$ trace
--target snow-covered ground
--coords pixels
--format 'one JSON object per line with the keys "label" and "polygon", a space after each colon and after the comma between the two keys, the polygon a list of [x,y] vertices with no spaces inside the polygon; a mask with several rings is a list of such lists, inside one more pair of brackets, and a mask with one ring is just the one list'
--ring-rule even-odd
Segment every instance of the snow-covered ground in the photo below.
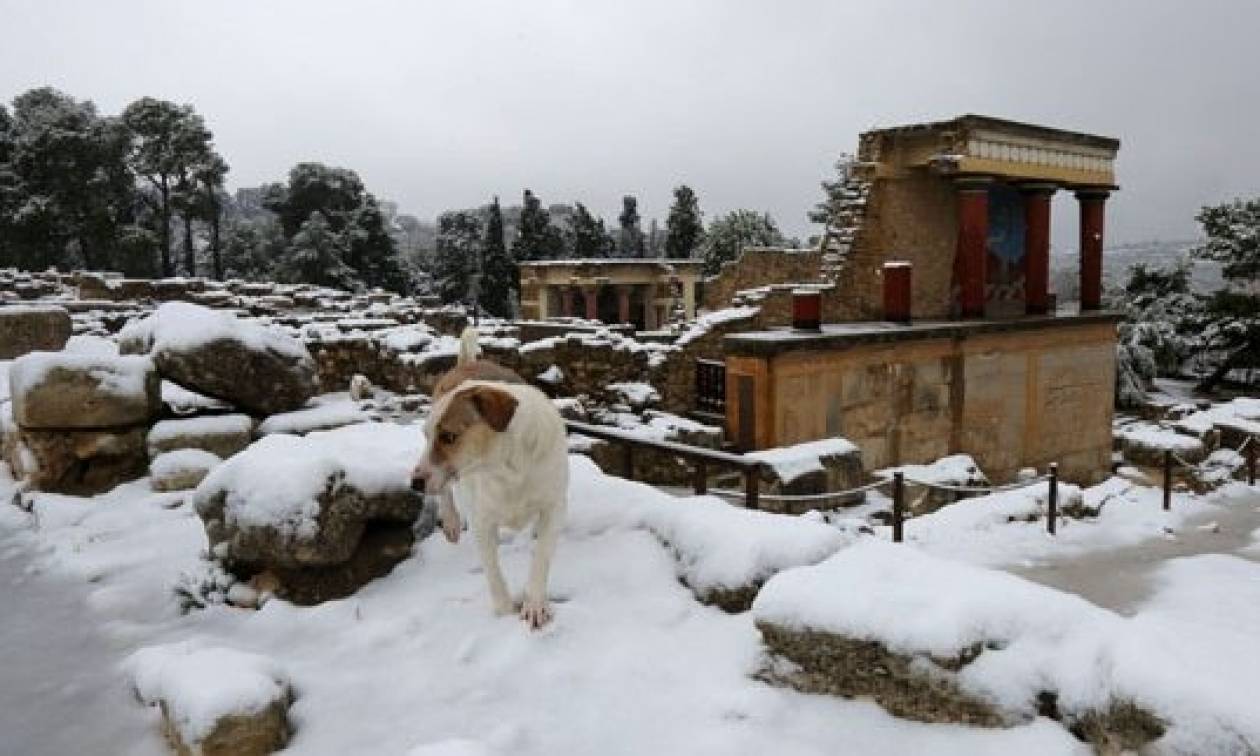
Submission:
{"label": "snow-covered ground", "polygon": [[[350,598],[305,608],[273,599],[256,611],[217,605],[183,614],[173,588],[207,571],[205,532],[185,493],[153,493],[144,479],[94,499],[28,493],[29,513],[8,504],[16,488],[0,465],[0,557],[24,560],[40,580],[73,587],[67,594],[82,596],[81,613],[28,600],[21,621],[5,619],[0,638],[25,650],[3,649],[7,665],[1,689],[50,669],[64,687],[92,680],[110,704],[77,707],[73,698],[4,694],[0,732],[21,726],[29,754],[65,752],[65,738],[55,731],[70,717],[86,738],[97,730],[121,743],[143,705],[130,698],[128,656],[144,648],[176,643],[261,655],[294,687],[292,753],[690,754],[973,753],[1087,753],[1061,725],[1043,718],[1005,730],[922,724],[896,719],[873,703],[802,694],[754,680],[765,653],[751,613],[731,614],[699,603],[687,585],[727,586],[817,562],[864,539],[888,539],[886,526],[864,536],[851,520],[749,513],[708,498],[675,498],[650,487],[604,476],[585,458],[573,457],[569,518],[554,564],[550,591],[557,613],[551,626],[532,634],[516,618],[492,616],[474,548],[467,538],[455,546],[436,536],[419,543],[412,557]],[[1114,481],[1083,493],[1086,505],[1105,503],[1098,518],[1062,523],[1057,538],[1044,535],[1044,523],[1021,521],[1038,512],[1043,500],[1026,492],[973,499],[907,522],[907,546],[935,559],[968,562],[987,572],[989,565],[1018,566],[1094,554],[1175,534],[1207,507],[1257,507],[1260,494],[1238,485],[1219,498],[1177,496],[1172,513],[1159,512],[1159,492]],[[1158,588],[1133,616],[1177,623],[1178,631],[1207,640],[1190,648],[1198,669],[1215,670],[1254,650],[1260,619],[1254,585],[1260,580],[1259,556],[1240,548],[1237,555],[1193,557],[1150,566]],[[503,562],[510,584],[521,585],[531,548],[523,535],[503,545]],[[152,709],[143,715],[149,726],[131,752],[154,753],[159,715]],[[816,589],[834,601],[850,589],[841,576]],[[74,651],[71,670],[48,661]],[[1258,681],[1239,700],[1260,701]],[[90,627],[93,641],[78,645],[80,631]],[[44,636],[44,623],[66,624]]]}

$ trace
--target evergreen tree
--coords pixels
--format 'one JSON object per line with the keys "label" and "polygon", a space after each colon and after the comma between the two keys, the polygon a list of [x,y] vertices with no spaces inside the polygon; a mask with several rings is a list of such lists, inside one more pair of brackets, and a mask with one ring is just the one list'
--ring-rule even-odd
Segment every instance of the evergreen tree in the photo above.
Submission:
{"label": "evergreen tree", "polygon": [[773,246],[783,244],[785,240],[771,216],[767,213],[741,209],[716,218],[710,225],[700,248],[704,263],[704,272],[708,275],[717,274],[723,263],[737,259],[745,246]]}
{"label": "evergreen tree", "polygon": [[496,195],[486,213],[485,231],[482,244],[481,263],[480,304],[490,315],[507,318],[511,316],[514,294],[520,290],[516,267],[508,253],[505,242],[503,220],[499,199]]}
{"label": "evergreen tree", "polygon": [[228,226],[222,245],[222,262],[225,276],[253,281],[262,281],[274,277],[273,269],[284,257],[287,244],[279,223],[273,219],[241,220]]}
{"label": "evergreen tree", "polygon": [[135,174],[146,181],[148,191],[142,195],[150,204],[157,227],[162,273],[166,276],[174,275],[175,269],[171,247],[171,227],[177,210],[183,217],[184,241],[184,264],[190,275],[196,274],[191,225],[197,202],[197,182],[194,176],[199,167],[211,163],[215,157],[211,144],[212,135],[191,106],[146,97],[129,104],[120,117],[130,136],[129,163]]}
{"label": "evergreen tree", "polygon": [[471,276],[477,269],[482,243],[481,223],[475,213],[466,211],[452,211],[439,215],[433,278],[438,295],[444,303],[459,303],[467,300]]}
{"label": "evergreen tree", "polygon": [[292,283],[310,283],[322,286],[350,289],[354,289],[355,273],[344,261],[345,249],[342,236],[333,230],[325,217],[320,212],[314,212],[291,239],[275,269],[275,274],[279,280]]}
{"label": "evergreen tree", "polygon": [[513,259],[518,262],[557,259],[562,256],[564,245],[559,231],[551,224],[549,212],[543,208],[540,199],[527,188],[523,194],[523,204],[518,225],[516,238],[512,246]]}
{"label": "evergreen tree", "polygon": [[375,197],[370,193],[365,193],[362,203],[349,217],[343,230],[347,252],[346,262],[367,286],[383,288],[398,293],[405,293],[410,287],[410,279],[403,269],[394,240],[386,228],[383,214]]}
{"label": "evergreen tree", "polygon": [[644,247],[644,235],[640,227],[641,218],[637,210],[637,198],[632,195],[623,196],[623,209],[618,219],[620,227],[618,246],[618,253],[620,257],[629,258],[643,257]]}
{"label": "evergreen tree", "polygon": [[1209,350],[1220,357],[1216,369],[1201,382],[1201,389],[1211,389],[1227,377],[1234,368],[1260,368],[1260,198],[1247,201],[1238,200],[1217,206],[1204,207],[1196,217],[1203,229],[1207,240],[1193,251],[1197,257],[1221,263],[1227,286],[1211,295],[1205,303],[1204,319],[1197,328]]}
{"label": "evergreen tree", "polygon": [[348,169],[331,167],[318,163],[300,163],[290,170],[287,185],[271,184],[264,189],[263,206],[277,214],[287,237],[293,237],[314,211],[325,217],[332,230],[339,233],[344,230],[351,217],[364,201],[364,185],[356,172]]}
{"label": "evergreen tree", "polygon": [[570,219],[570,227],[568,231],[569,243],[574,257],[580,259],[597,259],[609,257],[614,243],[605,228],[603,219],[594,217],[581,202],[575,204],[575,209]]}
{"label": "evergreen tree", "polygon": [[690,258],[699,245],[704,233],[701,211],[694,191],[685,185],[681,185],[674,190],[674,200],[667,219],[667,234],[665,242],[666,256],[672,258]]}

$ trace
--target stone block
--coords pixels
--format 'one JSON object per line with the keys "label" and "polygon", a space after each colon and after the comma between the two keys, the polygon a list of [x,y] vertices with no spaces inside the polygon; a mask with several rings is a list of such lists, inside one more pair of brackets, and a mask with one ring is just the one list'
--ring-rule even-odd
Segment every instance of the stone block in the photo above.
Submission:
{"label": "stone block", "polygon": [[144,427],[127,430],[34,430],[19,428],[9,451],[9,464],[15,475],[37,490],[81,496],[90,496],[108,491],[120,484],[144,476],[147,466]]}
{"label": "stone block", "polygon": [[72,334],[72,325],[69,313],[66,309],[58,306],[16,305],[0,307],[0,360],[11,360],[30,352],[41,351],[60,351]]}
{"label": "stone block", "polygon": [[156,416],[160,408],[160,381],[153,364],[147,357],[38,352],[22,356],[10,368],[10,385],[15,421],[26,429],[94,429],[123,427],[146,423]]}

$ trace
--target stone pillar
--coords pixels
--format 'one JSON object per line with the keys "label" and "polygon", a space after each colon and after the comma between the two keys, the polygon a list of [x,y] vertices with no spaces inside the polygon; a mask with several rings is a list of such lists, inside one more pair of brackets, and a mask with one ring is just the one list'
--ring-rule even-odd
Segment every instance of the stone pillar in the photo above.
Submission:
{"label": "stone pillar", "polygon": [[1051,184],[1030,184],[1022,187],[1025,213],[1024,288],[1026,313],[1030,315],[1042,315],[1047,313],[1049,298],[1050,233],[1051,199],[1056,187]]}
{"label": "stone pillar", "polygon": [[575,289],[571,286],[561,286],[562,310],[563,317],[573,317],[575,308],[574,295],[575,297]]}
{"label": "stone pillar", "polygon": [[958,219],[958,234],[956,248],[955,268],[960,288],[960,315],[965,318],[982,318],[985,314],[988,221],[988,195],[989,179],[968,177],[956,180]]}
{"label": "stone pillar", "polygon": [[696,315],[696,295],[697,281],[693,278],[681,278],[682,282],[684,295],[684,308],[687,319],[693,319]]}
{"label": "stone pillar", "polygon": [[585,303],[585,318],[588,320],[598,320],[598,286],[591,285],[582,287],[582,291]]}
{"label": "stone pillar", "polygon": [[618,297],[618,322],[622,324],[629,324],[631,320],[630,304],[633,287],[629,285],[619,285],[616,289]]}
{"label": "stone pillar", "polygon": [[1089,189],[1076,192],[1080,208],[1080,307],[1082,311],[1101,309],[1102,255],[1104,235],[1105,202],[1110,192],[1105,189]]}

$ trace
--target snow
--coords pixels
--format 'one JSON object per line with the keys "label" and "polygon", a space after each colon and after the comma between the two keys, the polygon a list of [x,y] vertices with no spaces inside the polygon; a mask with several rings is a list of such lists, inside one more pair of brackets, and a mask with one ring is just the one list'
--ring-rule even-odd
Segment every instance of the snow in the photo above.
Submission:
{"label": "snow", "polygon": [[207,737],[221,718],[233,715],[253,715],[261,712],[274,702],[287,696],[288,684],[287,677],[276,663],[262,656],[226,648],[203,647],[193,640],[141,649],[128,658],[124,665],[138,696],[149,705],[165,704],[167,716],[185,744],[199,743]]}
{"label": "snow", "polygon": [[[767,582],[752,607],[757,620],[799,630],[817,630],[880,643],[895,653],[953,659],[980,645],[981,654],[958,673],[959,685],[1009,711],[1031,716],[1041,690],[1056,691],[1061,711],[1079,713],[1106,708],[1111,700],[1132,700],[1170,722],[1169,745],[1179,752],[1220,752],[1260,743],[1260,722],[1254,715],[1254,696],[1260,676],[1260,657],[1251,651],[1254,642],[1243,633],[1196,624],[1193,632],[1168,620],[1168,609],[1154,608],[1128,620],[1073,596],[1002,573],[929,556],[920,550],[865,538],[818,565],[785,571]],[[1161,600],[1186,611],[1185,598],[1175,595],[1198,575],[1180,576],[1173,567],[1171,591]],[[1248,562],[1244,569],[1252,582],[1260,577],[1260,566]],[[1215,564],[1206,570],[1215,579],[1223,572]],[[1250,622],[1258,619],[1254,609],[1244,614]],[[1206,633],[1212,645],[1206,647],[1198,633]],[[1254,585],[1246,596],[1256,599]]]}
{"label": "snow", "polygon": [[218,410],[229,409],[230,405],[220,400],[205,396],[189,390],[170,381],[161,381],[161,397],[163,402],[174,413],[178,415],[186,415],[205,410]]}
{"label": "snow", "polygon": [[607,389],[616,394],[632,406],[642,406],[660,400],[660,394],[654,387],[647,383],[637,382],[615,382],[607,385]]}
{"label": "snow", "polygon": [[155,478],[166,479],[188,472],[199,471],[207,471],[222,463],[222,459],[213,453],[198,449],[178,449],[160,454],[151,460],[149,469],[151,476]]}
{"label": "snow", "polygon": [[552,364],[549,368],[536,376],[537,380],[547,384],[558,385],[564,381],[565,376],[562,370],[557,365]]}
{"label": "snow", "polygon": [[1237,397],[1228,402],[1216,404],[1207,409],[1192,413],[1172,423],[1171,427],[1200,437],[1217,425],[1234,428],[1244,433],[1260,435],[1260,399]]}
{"label": "snow", "polygon": [[875,475],[890,479],[896,471],[902,472],[908,482],[935,485],[952,485],[956,486],[967,485],[969,481],[986,480],[975,461],[969,454],[956,454],[941,458],[929,464],[910,464],[875,471]]}
{"label": "snow", "polygon": [[9,376],[12,360],[0,360],[0,403],[4,402],[9,399],[10,394],[9,381]]}
{"label": "snow", "polygon": [[678,339],[676,345],[681,347],[701,337],[717,326],[734,321],[751,318],[758,312],[760,308],[747,306],[727,308],[706,313],[698,317]]}
{"label": "snow", "polygon": [[790,483],[807,474],[825,471],[820,460],[825,457],[840,456],[857,452],[859,448],[845,438],[831,438],[789,446],[748,453],[746,457],[761,461],[773,468],[776,474],[783,483]]}
{"label": "snow", "polygon": [[89,335],[75,335],[70,337],[64,346],[62,351],[79,354],[103,356],[115,356],[119,354],[118,345],[113,341],[99,336]]}
{"label": "snow", "polygon": [[121,397],[143,396],[146,392],[146,383],[154,368],[151,359],[145,356],[121,356],[60,352],[31,352],[12,361],[9,372],[9,387],[13,396],[20,397],[42,385],[52,371],[60,369],[70,371],[88,373],[96,382],[99,391]]}
{"label": "snow", "polygon": [[410,473],[421,453],[422,436],[418,427],[383,424],[359,424],[299,437],[280,433],[266,436],[213,470],[197,488],[193,498],[197,508],[201,511],[216,494],[226,492],[225,515],[227,522],[256,527],[271,527],[286,537],[311,537],[315,532],[320,505],[317,499],[334,476],[343,475],[343,482],[368,496],[410,488]]}
{"label": "snow", "polygon": [[253,431],[253,420],[246,414],[228,414],[226,415],[211,415],[159,421],[150,429],[147,439],[150,446],[158,446],[180,437],[215,436],[249,434]]}
{"label": "snow", "polygon": [[253,351],[268,351],[297,360],[309,360],[310,356],[302,343],[278,330],[240,319],[225,311],[214,310],[190,303],[174,301],[164,303],[145,319],[129,321],[119,334],[120,341],[144,344],[151,351],[169,350],[188,351],[218,340],[231,340],[240,342]]}
{"label": "snow", "polygon": [[1117,428],[1115,434],[1122,442],[1150,449],[1166,450],[1181,454],[1202,452],[1204,444],[1198,439],[1151,423],[1137,422]]}
{"label": "snow", "polygon": [[258,435],[267,435],[279,433],[304,434],[312,431],[333,428],[372,421],[373,416],[362,409],[353,400],[325,404],[270,416],[261,422],[258,428]]}

